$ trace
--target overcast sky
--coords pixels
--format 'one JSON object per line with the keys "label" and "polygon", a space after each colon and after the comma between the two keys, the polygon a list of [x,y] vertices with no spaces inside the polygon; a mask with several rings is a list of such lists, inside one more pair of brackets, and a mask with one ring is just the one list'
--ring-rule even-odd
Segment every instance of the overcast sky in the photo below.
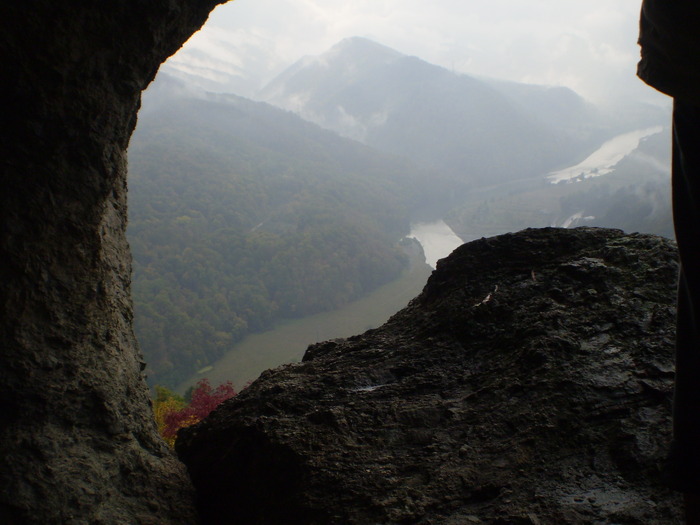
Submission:
{"label": "overcast sky", "polygon": [[210,60],[209,66],[245,75],[270,76],[305,55],[320,54],[342,39],[351,36],[363,36],[405,53],[459,72],[531,83],[568,86],[593,102],[599,102],[618,97],[641,98],[662,102],[662,96],[657,97],[634,76],[639,53],[636,41],[641,0],[260,0],[235,0],[216,9],[202,31],[196,34],[173,61],[182,65],[190,61]]}

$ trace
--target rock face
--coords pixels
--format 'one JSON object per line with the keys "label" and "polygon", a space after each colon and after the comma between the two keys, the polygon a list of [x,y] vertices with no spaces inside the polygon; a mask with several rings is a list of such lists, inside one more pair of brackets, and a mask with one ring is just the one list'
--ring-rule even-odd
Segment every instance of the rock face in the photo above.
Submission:
{"label": "rock face", "polygon": [[0,60],[3,69],[0,155],[2,170],[0,197],[0,385],[0,522],[9,524],[130,523],[195,523],[191,492],[186,473],[157,436],[142,371],[143,364],[131,329],[130,257],[124,234],[126,218],[126,148],[135,123],[141,92],[154,76],[158,66],[201,26],[218,0],[123,0],[102,2],[30,0],[0,4]]}
{"label": "rock face", "polygon": [[484,239],[464,245],[439,264],[421,295],[380,328],[355,337],[312,345],[301,363],[268,372],[200,424],[182,431],[176,445],[198,491],[199,504],[205,523],[310,524],[443,524],[680,523],[680,501],[661,485],[660,471],[669,437],[676,267],[674,244],[661,238],[601,229],[543,229]]}

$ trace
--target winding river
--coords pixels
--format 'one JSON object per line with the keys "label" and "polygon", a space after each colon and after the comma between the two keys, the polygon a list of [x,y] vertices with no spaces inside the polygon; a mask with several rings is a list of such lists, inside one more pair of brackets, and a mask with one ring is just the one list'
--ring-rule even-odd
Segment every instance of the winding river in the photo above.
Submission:
{"label": "winding river", "polygon": [[419,241],[405,247],[410,261],[408,269],[397,279],[380,287],[370,294],[339,309],[299,319],[283,321],[269,331],[250,335],[235,345],[220,359],[179,385],[176,390],[181,393],[201,379],[207,377],[213,386],[230,380],[238,390],[265,370],[289,363],[300,361],[308,345],[320,341],[351,336],[379,326],[420,293],[437,260],[447,255],[462,242],[443,220],[429,223],[414,223],[408,237]]}
{"label": "winding river", "polygon": [[601,145],[598,149],[581,162],[573,166],[549,174],[547,178],[551,183],[570,182],[583,178],[595,177],[605,175],[613,171],[615,165],[637,148],[641,140],[652,135],[659,133],[664,129],[660,126],[637,130],[619,135]]}
{"label": "winding river", "polygon": [[438,260],[447,256],[456,248],[464,243],[444,221],[440,220],[428,223],[416,223],[411,226],[411,232],[408,237],[415,239],[421,244],[425,255],[425,261],[431,268],[435,269]]}

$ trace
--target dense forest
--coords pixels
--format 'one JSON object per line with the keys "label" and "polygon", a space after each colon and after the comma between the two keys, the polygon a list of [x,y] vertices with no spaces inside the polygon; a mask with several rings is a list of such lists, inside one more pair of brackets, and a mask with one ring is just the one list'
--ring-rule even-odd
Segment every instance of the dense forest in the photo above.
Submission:
{"label": "dense forest", "polygon": [[419,192],[417,182],[421,177],[408,165],[308,124],[296,117],[263,104],[232,97],[204,100],[177,98],[173,104],[142,113],[130,150],[130,222],[128,233],[134,256],[133,287],[136,331],[148,363],[150,382],[173,386],[197,370],[210,364],[247,333],[266,329],[279,319],[306,315],[338,307],[397,277],[407,261],[397,242],[409,230],[408,211]]}
{"label": "dense forest", "polygon": [[410,223],[444,218],[463,240],[520,230],[525,227],[595,225],[672,235],[668,197],[668,141],[665,135],[652,136],[607,175],[566,184],[551,184],[546,173],[578,163],[613,135],[657,124],[667,117],[662,109],[632,107],[613,112],[598,110],[568,89],[485,80],[452,73],[362,39],[343,41],[326,55],[304,59],[278,76],[258,96],[287,110],[232,95],[193,93],[185,82],[161,74],[146,94],[130,149],[130,219],[128,233],[134,256],[135,327],[147,361],[150,382],[173,387],[218,359],[246,334],[269,328],[279,321],[337,308],[398,277],[407,264],[398,241],[409,232]]}

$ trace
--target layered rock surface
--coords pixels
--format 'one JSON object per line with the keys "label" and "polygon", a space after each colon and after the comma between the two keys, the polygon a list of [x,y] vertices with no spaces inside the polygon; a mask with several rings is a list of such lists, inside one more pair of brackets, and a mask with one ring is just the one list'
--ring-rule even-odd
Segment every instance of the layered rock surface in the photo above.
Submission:
{"label": "layered rock surface", "polygon": [[463,246],[439,264],[421,295],[380,328],[346,340],[329,341],[309,347],[302,363],[271,370],[197,426],[182,431],[176,446],[198,490],[199,506],[206,523],[311,524],[445,524],[680,523],[679,500],[662,486],[660,472],[670,431],[670,403],[673,375],[674,289],[677,269],[674,244],[661,238],[602,229],[542,229],[479,240]]}

